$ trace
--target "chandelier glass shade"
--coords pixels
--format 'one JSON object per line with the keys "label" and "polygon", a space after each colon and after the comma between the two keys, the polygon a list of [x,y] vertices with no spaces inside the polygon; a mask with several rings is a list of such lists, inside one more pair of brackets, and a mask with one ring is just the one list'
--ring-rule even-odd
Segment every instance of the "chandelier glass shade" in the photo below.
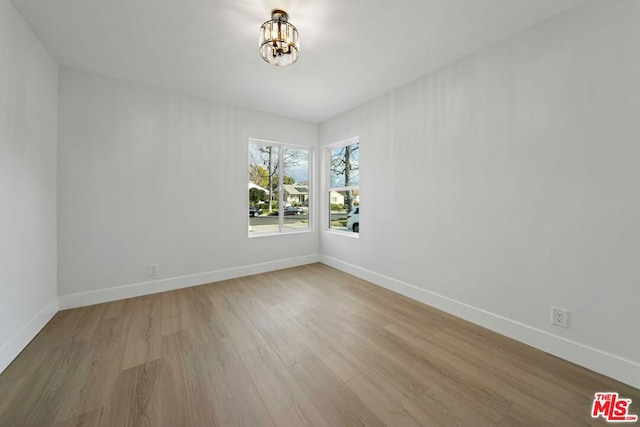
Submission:
{"label": "chandelier glass shade", "polygon": [[288,22],[288,16],[286,12],[275,8],[272,12],[272,19],[261,25],[259,36],[259,52],[261,57],[267,62],[273,65],[280,66],[284,66],[292,64],[298,60],[299,54],[299,36],[296,28]]}

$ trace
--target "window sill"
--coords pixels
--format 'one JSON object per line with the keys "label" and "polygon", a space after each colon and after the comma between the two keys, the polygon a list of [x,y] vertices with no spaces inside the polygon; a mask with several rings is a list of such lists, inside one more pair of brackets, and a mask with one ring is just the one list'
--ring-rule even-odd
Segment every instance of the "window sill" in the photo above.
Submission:
{"label": "window sill", "polygon": [[345,236],[345,237],[359,239],[359,233],[356,233],[351,231],[347,231],[335,230],[327,229],[326,228],[325,233],[334,235]]}
{"label": "window sill", "polygon": [[313,233],[314,229],[310,228],[309,229],[289,231],[285,231],[281,232],[277,231],[271,232],[248,232],[248,238],[252,239],[253,238],[263,237],[280,236],[293,235],[300,234]]}

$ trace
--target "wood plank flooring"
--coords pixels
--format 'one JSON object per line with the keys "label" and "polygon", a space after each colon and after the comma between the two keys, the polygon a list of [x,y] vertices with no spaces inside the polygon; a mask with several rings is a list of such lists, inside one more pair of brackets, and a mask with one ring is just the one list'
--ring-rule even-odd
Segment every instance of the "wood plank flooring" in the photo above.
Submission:
{"label": "wood plank flooring", "polygon": [[313,265],[59,312],[0,377],[0,427],[17,426],[293,426],[564,426],[607,425],[603,420],[589,417],[593,396],[597,391],[616,391],[633,401],[631,413],[640,414],[640,391],[321,264]]}

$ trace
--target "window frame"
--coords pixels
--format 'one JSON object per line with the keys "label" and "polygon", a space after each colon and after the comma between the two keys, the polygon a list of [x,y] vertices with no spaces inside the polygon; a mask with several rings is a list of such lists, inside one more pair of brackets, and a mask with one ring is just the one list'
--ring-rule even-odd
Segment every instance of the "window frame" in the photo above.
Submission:
{"label": "window frame", "polygon": [[[344,230],[331,227],[331,193],[334,192],[349,191],[358,190],[358,198],[360,195],[360,173],[358,172],[358,185],[332,187],[332,173],[331,169],[332,157],[332,151],[338,148],[356,144],[358,145],[358,150],[360,150],[360,136],[356,136],[329,145],[325,147],[326,165],[327,178],[326,179],[327,190],[325,194],[327,198],[327,203],[325,207],[327,210],[328,217],[325,226],[325,232],[332,233],[355,238],[359,238],[360,234],[346,229]],[[358,171],[360,167],[359,156],[358,154]],[[358,199],[358,207],[360,207],[360,202]]]}
{"label": "window frame", "polygon": [[[251,231],[251,218],[248,217],[248,238],[314,232],[313,210],[314,204],[313,173],[313,148],[308,146],[279,142],[256,138],[248,138],[247,167],[247,172],[245,176],[248,177],[251,165],[250,158],[252,145],[273,146],[278,147],[278,164],[283,166],[277,168],[278,186],[276,191],[278,192],[278,229],[273,231]],[[284,153],[286,149],[292,149],[306,151],[308,155],[308,207],[307,211],[308,217],[308,227],[303,229],[288,229],[285,227],[284,208],[284,190],[283,183],[285,174]],[[249,195],[250,188],[246,194]]]}

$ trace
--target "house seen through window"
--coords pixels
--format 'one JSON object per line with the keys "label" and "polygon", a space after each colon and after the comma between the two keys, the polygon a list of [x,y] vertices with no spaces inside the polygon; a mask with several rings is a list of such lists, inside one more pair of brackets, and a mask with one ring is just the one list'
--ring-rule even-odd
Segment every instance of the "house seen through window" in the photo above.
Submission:
{"label": "house seen through window", "polygon": [[249,235],[269,234],[287,232],[310,230],[310,197],[311,193],[310,178],[311,150],[307,148],[251,139],[249,145],[248,197],[249,211]]}

